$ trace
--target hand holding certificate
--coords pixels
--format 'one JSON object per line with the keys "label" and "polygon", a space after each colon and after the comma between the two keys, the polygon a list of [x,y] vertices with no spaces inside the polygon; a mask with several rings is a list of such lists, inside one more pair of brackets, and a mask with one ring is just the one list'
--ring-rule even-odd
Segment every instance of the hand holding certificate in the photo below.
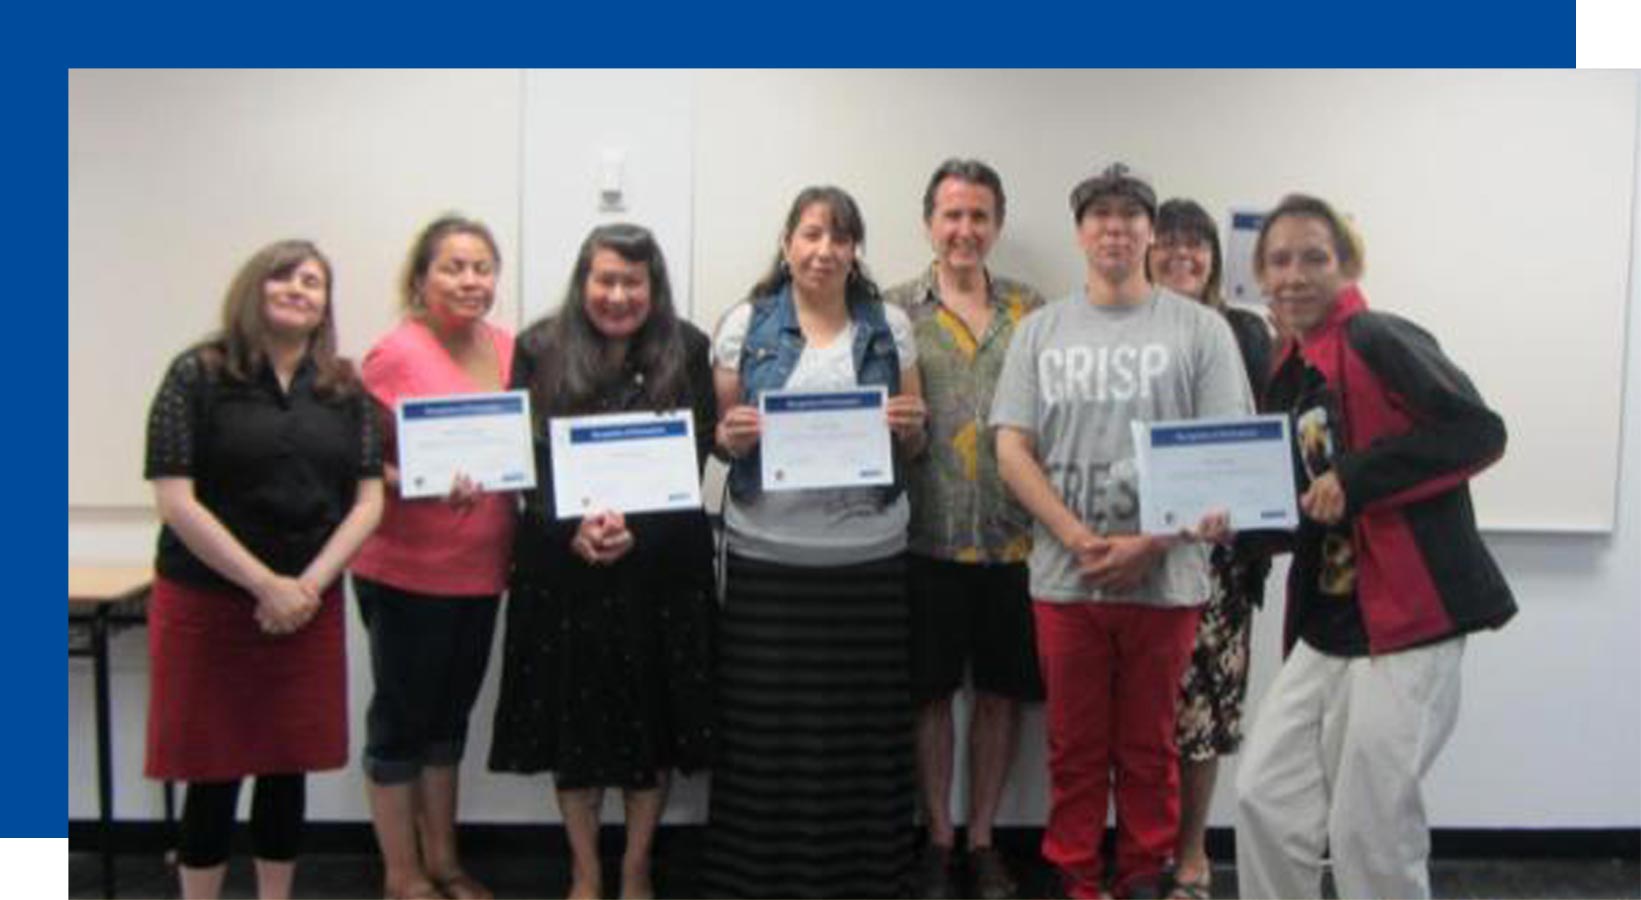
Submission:
{"label": "hand holding certificate", "polygon": [[663,413],[631,413],[555,418],[549,421],[555,515],[562,520],[608,510],[623,513],[700,508],[700,480],[693,422],[689,409],[681,409]]}
{"label": "hand holding certificate", "polygon": [[1231,530],[1297,527],[1297,518],[1288,417],[1282,415],[1267,415],[1233,419],[1133,423],[1139,482],[1141,531],[1165,535],[1194,527],[1212,512],[1226,512]]}
{"label": "hand holding certificate", "polygon": [[767,491],[887,485],[893,482],[893,463],[890,432],[885,414],[886,390],[881,386],[820,391],[772,390],[760,394],[762,487]]}
{"label": "hand holding certificate", "polygon": [[401,497],[407,499],[446,496],[464,475],[478,490],[507,491],[534,487],[536,478],[531,441],[529,399],[525,390],[403,399],[395,408]]}

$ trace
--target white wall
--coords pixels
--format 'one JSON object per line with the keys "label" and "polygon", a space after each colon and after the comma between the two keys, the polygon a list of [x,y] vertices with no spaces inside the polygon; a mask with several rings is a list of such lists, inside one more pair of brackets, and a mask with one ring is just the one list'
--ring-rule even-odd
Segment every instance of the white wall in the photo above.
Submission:
{"label": "white wall", "polygon": [[[536,203],[530,165],[519,161],[546,135],[558,160],[595,159],[598,148],[644,132],[600,130],[622,117],[585,103],[560,103],[552,129],[542,131],[523,112],[544,99],[518,96],[566,80],[563,73],[72,73],[70,76],[70,447],[78,420],[118,414],[137,424],[91,466],[70,466],[69,560],[143,561],[150,555],[154,529],[139,480],[142,408],[110,405],[86,385],[133,380],[143,408],[165,358],[210,325],[222,282],[254,242],[291,232],[317,235],[339,265],[345,346],[355,354],[392,322],[392,275],[415,226],[445,207],[463,208],[495,224],[508,258],[504,321],[518,322],[518,296],[534,311],[554,304],[575,243],[594,220],[588,170],[561,183],[562,204]],[[1430,779],[1431,820],[1439,827],[1637,827],[1641,821],[1641,583],[1641,314],[1641,271],[1635,270],[1641,224],[1630,196],[1624,238],[1629,265],[1615,274],[1630,312],[1604,338],[1622,341],[1622,417],[1613,416],[1619,486],[1610,534],[1489,533],[1490,542],[1518,594],[1523,613],[1506,630],[1470,641],[1460,728]],[[833,146],[795,122],[776,140],[759,129],[777,120],[773,98],[832,109],[869,85],[855,72],[836,82],[787,73],[697,73],[693,78],[691,227],[689,257],[695,320],[708,327],[768,262],[784,207],[797,187],[814,180],[875,186],[861,197],[870,228],[870,261],[886,279],[899,278],[926,260],[917,209],[923,181],[939,154],[897,155],[897,137],[926,125],[942,106],[884,118],[873,112],[855,125],[883,138],[867,149]],[[1000,270],[1030,273],[1052,291],[1074,284],[1078,268],[1059,174],[1033,192],[1032,137],[979,133],[950,152],[993,158],[1009,184],[1016,209],[995,260]],[[124,818],[158,817],[159,790],[140,778],[146,675],[145,634],[137,629],[114,640],[117,809]],[[468,821],[517,822],[554,818],[546,782],[484,772],[497,667],[494,663],[474,722],[462,804]],[[69,662],[69,817],[96,815],[89,665]],[[1001,821],[1040,823],[1046,794],[1039,716],[1034,715]],[[309,805],[314,819],[365,819],[362,778],[351,770],[314,778]],[[1256,634],[1254,696],[1275,671],[1280,596],[1275,587]],[[350,614],[350,694],[357,752],[370,685],[362,635]],[[961,76],[963,89],[1048,112],[1059,109],[1037,94],[1012,96],[1027,73],[1004,78]],[[677,791],[668,820],[700,821],[706,786],[698,779]],[[1217,203],[1267,199],[1286,186],[1284,164],[1273,163],[1246,197],[1204,196]],[[288,159],[283,134],[337,133],[324,149]],[[1393,257],[1393,238],[1374,230],[1377,214],[1365,220],[1371,265]],[[902,73],[898,91],[928,96],[943,83],[932,73]],[[1076,156],[1082,162],[1135,151],[1115,138]],[[1528,304],[1553,319],[1558,301],[1516,296],[1499,302]],[[1056,225],[1028,226],[1033,205],[1053,205]],[[651,73],[663,95],[678,103],[677,75]],[[1631,166],[1641,166],[1633,132],[1620,142]],[[1463,325],[1436,329],[1447,345],[1462,344]],[[1197,191],[1182,168],[1167,179],[1183,193]],[[1395,203],[1401,187],[1374,185],[1378,202]],[[1464,300],[1467,316],[1491,315],[1491,303]],[[1514,181],[1498,186],[1502,215],[1509,211]],[[1374,108],[1374,121],[1389,131],[1395,110]],[[1223,790],[1213,821],[1228,824],[1230,807]],[[1573,215],[1549,224],[1568,230],[1588,229]],[[623,97],[642,93],[642,77],[622,82]],[[1186,76],[1152,73],[1165,87]],[[1118,73],[1138,90],[1146,75]],[[634,142],[634,161],[652,148]],[[1482,385],[1497,403],[1501,387]]]}
{"label": "white wall", "polygon": [[490,223],[505,259],[497,313],[506,322],[517,321],[517,272],[512,257],[519,245],[520,73],[513,71],[70,71],[69,75],[69,470],[69,507],[146,506],[150,493],[141,478],[141,450],[148,403],[170,358],[218,326],[222,294],[237,267],[265,244],[292,236],[313,239],[336,267],[333,301],[344,353],[356,357],[397,319],[399,267],[418,229],[445,211],[458,211]]}
{"label": "white wall", "polygon": [[[532,70],[525,75],[522,214],[524,227],[523,322],[528,323],[558,307],[581,243],[592,226],[616,221],[639,222],[653,231],[668,263],[668,273],[679,312],[689,314],[693,264],[691,229],[693,166],[693,79],[690,73],[564,70]],[[620,205],[611,208],[602,203],[608,157],[615,156]]]}
{"label": "white wall", "polygon": [[1475,488],[1482,523],[1495,529],[1600,531],[1612,524],[1637,101],[1634,73],[1139,71],[779,72],[702,72],[698,78],[696,164],[697,309],[711,316],[739,299],[768,263],[786,206],[802,185],[831,182],[847,188],[859,202],[868,227],[866,260],[885,283],[902,279],[929,261],[919,203],[927,174],[947,155],[979,156],[999,168],[1010,205],[993,264],[1057,298],[1082,284],[1067,198],[1072,185],[1099,164],[1122,158],[1151,175],[1162,196],[1192,196],[1223,219],[1230,206],[1268,208],[1289,190],[1319,193],[1353,216],[1367,236],[1367,295],[1376,307],[1406,314],[1433,331],[1515,429],[1510,454]]}

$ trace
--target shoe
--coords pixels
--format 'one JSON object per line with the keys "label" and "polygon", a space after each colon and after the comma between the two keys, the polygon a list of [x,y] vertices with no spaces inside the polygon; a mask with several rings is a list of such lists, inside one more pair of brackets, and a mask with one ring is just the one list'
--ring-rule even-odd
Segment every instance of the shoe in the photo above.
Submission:
{"label": "shoe", "polygon": [[1168,900],[1212,900],[1212,881],[1211,872],[1205,872],[1199,879],[1189,880],[1180,880],[1176,878],[1171,878],[1171,886],[1167,895]]}
{"label": "shoe", "polygon": [[1011,874],[1003,855],[993,846],[970,848],[968,855],[968,866],[974,895],[983,900],[1012,900],[1018,895],[1018,886]]}
{"label": "shoe", "polygon": [[1160,877],[1139,877],[1132,880],[1119,891],[1114,891],[1115,895],[1126,900],[1162,900],[1167,896],[1164,890],[1164,883]]}
{"label": "shoe", "polygon": [[917,896],[926,900],[954,900],[960,896],[955,883],[951,849],[929,844],[924,847],[917,864]]}

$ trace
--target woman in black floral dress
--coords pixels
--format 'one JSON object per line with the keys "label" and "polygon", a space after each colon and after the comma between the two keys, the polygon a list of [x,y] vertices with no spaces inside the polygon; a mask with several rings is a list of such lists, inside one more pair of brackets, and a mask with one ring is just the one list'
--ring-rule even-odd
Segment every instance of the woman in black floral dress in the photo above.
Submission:
{"label": "woman in black floral dress", "polygon": [[[1243,546],[1219,546],[1212,553],[1211,595],[1203,610],[1193,654],[1183,680],[1176,735],[1181,761],[1181,814],[1172,895],[1177,900],[1207,900],[1211,895],[1211,866],[1204,848],[1208,809],[1217,775],[1219,757],[1236,753],[1242,741],[1242,715],[1247,686],[1252,612],[1261,604],[1270,564],[1268,556]],[[1255,399],[1260,397],[1271,365],[1272,341],[1266,325],[1258,314],[1228,305],[1221,291],[1223,260],[1214,221],[1198,203],[1187,199],[1170,199],[1160,207],[1156,220],[1156,240],[1149,252],[1149,269],[1153,282],[1219,310],[1233,329]]]}
{"label": "woman in black floral dress", "polygon": [[709,449],[716,417],[706,336],[675,314],[662,253],[648,230],[620,223],[595,228],[583,243],[562,308],[520,334],[512,385],[530,390],[535,423],[539,489],[528,494],[516,537],[507,614],[503,672],[490,764],[493,770],[529,773],[551,770],[573,857],[571,898],[597,898],[602,889],[597,848],[600,808],[606,786],[623,789],[627,832],[620,897],[651,896],[650,848],[672,768],[688,772],[705,765],[712,736],[712,637],[715,612],[709,526],[702,510],[624,515],[607,511],[564,521],[555,517],[547,426],[548,417],[686,408],[692,411],[699,466]]}

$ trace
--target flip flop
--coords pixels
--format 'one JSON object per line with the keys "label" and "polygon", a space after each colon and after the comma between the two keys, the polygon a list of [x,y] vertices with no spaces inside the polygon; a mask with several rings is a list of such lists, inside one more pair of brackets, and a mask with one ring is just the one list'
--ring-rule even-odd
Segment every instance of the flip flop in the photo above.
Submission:
{"label": "flip flop", "polygon": [[491,891],[461,870],[447,875],[430,877],[442,895],[449,900],[493,900],[494,895]]}

